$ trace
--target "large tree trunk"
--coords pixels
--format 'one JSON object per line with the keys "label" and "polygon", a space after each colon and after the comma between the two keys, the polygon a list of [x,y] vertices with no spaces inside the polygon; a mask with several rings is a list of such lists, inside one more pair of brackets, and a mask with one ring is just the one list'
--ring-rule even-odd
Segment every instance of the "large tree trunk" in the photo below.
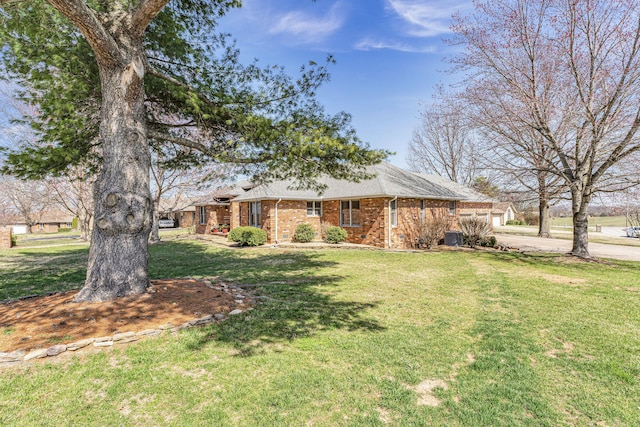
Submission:
{"label": "large tree trunk", "polygon": [[589,197],[583,193],[585,191],[572,190],[573,232],[573,245],[570,254],[582,258],[589,258],[591,257],[588,250],[588,213]]}
{"label": "large tree trunk", "polygon": [[536,174],[537,175],[538,187],[539,211],[539,224],[538,237],[551,238],[550,227],[550,217],[549,196],[547,190],[547,172],[538,171]]}
{"label": "large tree trunk", "polygon": [[151,205],[149,179],[150,155],[146,137],[143,80],[142,42],[137,50],[132,48],[127,56],[131,60],[124,66],[100,64],[100,71],[103,101],[100,133],[103,155],[102,168],[94,186],[94,223],[85,285],[74,300],[80,302],[89,301],[96,302],[109,300],[122,296],[143,293],[149,285],[147,265],[148,261],[148,240],[151,223]]}
{"label": "large tree trunk", "polygon": [[551,238],[550,227],[550,209],[548,199],[541,197],[539,201],[539,225],[538,236],[545,238]]}

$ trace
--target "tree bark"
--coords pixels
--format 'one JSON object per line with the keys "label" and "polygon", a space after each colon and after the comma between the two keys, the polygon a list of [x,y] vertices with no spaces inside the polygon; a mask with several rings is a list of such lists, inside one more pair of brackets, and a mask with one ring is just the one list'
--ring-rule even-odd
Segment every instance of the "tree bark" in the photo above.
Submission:
{"label": "tree bark", "polygon": [[544,238],[551,238],[550,227],[550,209],[548,200],[544,197],[541,197],[539,201],[539,225],[538,236]]}
{"label": "tree bark", "polygon": [[573,232],[573,245],[570,254],[582,258],[591,258],[588,249],[588,213],[589,197],[585,195],[584,190],[572,190]]}
{"label": "tree bark", "polygon": [[155,244],[160,242],[159,229],[159,202],[157,199],[153,201],[152,220],[151,234],[150,239],[150,243]]}
{"label": "tree bark", "polygon": [[547,172],[538,171],[536,172],[538,184],[539,208],[539,225],[538,236],[544,238],[551,238],[550,227],[550,214],[549,197],[547,183]]}
{"label": "tree bark", "polygon": [[86,281],[84,287],[74,299],[78,302],[101,302],[123,296],[143,293],[149,285],[148,272],[148,240],[151,223],[151,204],[149,175],[150,157],[148,145],[144,103],[142,41],[130,49],[126,57],[131,59],[124,64],[99,63],[103,100],[100,132],[103,154],[102,167],[94,186],[94,221]]}
{"label": "tree bark", "polygon": [[87,212],[83,209],[80,208],[78,218],[78,226],[80,234],[80,240],[85,241],[89,241],[90,237],[90,231],[91,221],[92,215]]}

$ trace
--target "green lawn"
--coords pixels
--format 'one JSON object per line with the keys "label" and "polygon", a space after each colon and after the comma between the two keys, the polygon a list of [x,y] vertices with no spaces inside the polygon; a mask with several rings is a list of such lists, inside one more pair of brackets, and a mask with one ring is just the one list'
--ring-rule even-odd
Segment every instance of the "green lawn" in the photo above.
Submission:
{"label": "green lawn", "polygon": [[[612,216],[610,217],[589,217],[589,223],[590,227],[595,227],[597,223],[605,227],[619,227],[623,228],[626,227],[625,216]],[[559,217],[551,218],[551,227],[567,227],[571,228],[573,224],[571,216],[561,218]]]}
{"label": "green lawn", "polygon": [[[613,261],[609,264],[573,262],[561,256],[492,252],[440,252],[426,253],[347,250],[217,249],[200,242],[177,240],[151,247],[150,270],[151,278],[216,276],[248,287],[265,301],[253,311],[213,325],[65,361],[2,370],[0,374],[0,425],[44,425],[313,426],[636,426],[640,420],[640,263]],[[81,286],[87,251],[83,246],[0,251],[0,300],[20,295]]]}

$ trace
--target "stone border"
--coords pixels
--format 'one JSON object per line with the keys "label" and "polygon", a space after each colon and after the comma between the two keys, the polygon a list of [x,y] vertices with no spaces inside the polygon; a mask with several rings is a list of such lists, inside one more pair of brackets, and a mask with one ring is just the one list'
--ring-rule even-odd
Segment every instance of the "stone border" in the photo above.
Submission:
{"label": "stone border", "polygon": [[[60,344],[45,348],[33,350],[28,353],[24,350],[15,350],[11,352],[0,352],[0,368],[18,365],[34,359],[42,359],[50,357],[54,357],[66,352],[73,352],[91,345],[95,347],[111,347],[117,344],[125,344],[137,341],[143,338],[161,335],[164,331],[174,334],[184,329],[206,325],[212,323],[220,323],[229,317],[253,310],[252,305],[245,310],[235,309],[226,315],[222,313],[212,314],[186,322],[178,326],[168,323],[160,326],[156,329],[148,329],[137,332],[127,332],[119,333],[109,336],[85,339],[68,344]],[[236,304],[243,304],[246,299],[255,305],[255,298],[245,295],[246,292],[239,287],[223,283],[217,286],[223,292],[232,293]],[[200,280],[209,288],[218,290],[209,279],[198,279],[190,277],[176,280]],[[36,296],[29,296],[22,299],[32,298]],[[52,295],[57,293],[48,293]]]}

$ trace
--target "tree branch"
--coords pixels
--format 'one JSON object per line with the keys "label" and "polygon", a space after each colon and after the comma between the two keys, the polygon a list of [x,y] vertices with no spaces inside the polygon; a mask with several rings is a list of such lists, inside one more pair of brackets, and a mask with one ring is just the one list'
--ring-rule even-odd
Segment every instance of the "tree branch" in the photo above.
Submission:
{"label": "tree branch", "polygon": [[132,29],[135,36],[142,37],[147,27],[162,9],[165,7],[169,0],[146,0],[141,2],[139,6],[132,12]]}
{"label": "tree branch", "polygon": [[148,132],[148,137],[168,142],[196,150],[204,154],[212,157],[218,161],[223,162],[241,164],[248,164],[257,163],[265,160],[249,158],[230,156],[229,153],[223,152],[218,152],[204,144],[188,139],[170,135],[150,129]]}
{"label": "tree branch", "polygon": [[107,31],[96,15],[95,11],[89,8],[84,1],[76,0],[46,0],[49,4],[70,20],[79,30],[84,36],[92,48],[98,61],[107,64],[115,65],[123,62],[124,60],[114,39]]}

